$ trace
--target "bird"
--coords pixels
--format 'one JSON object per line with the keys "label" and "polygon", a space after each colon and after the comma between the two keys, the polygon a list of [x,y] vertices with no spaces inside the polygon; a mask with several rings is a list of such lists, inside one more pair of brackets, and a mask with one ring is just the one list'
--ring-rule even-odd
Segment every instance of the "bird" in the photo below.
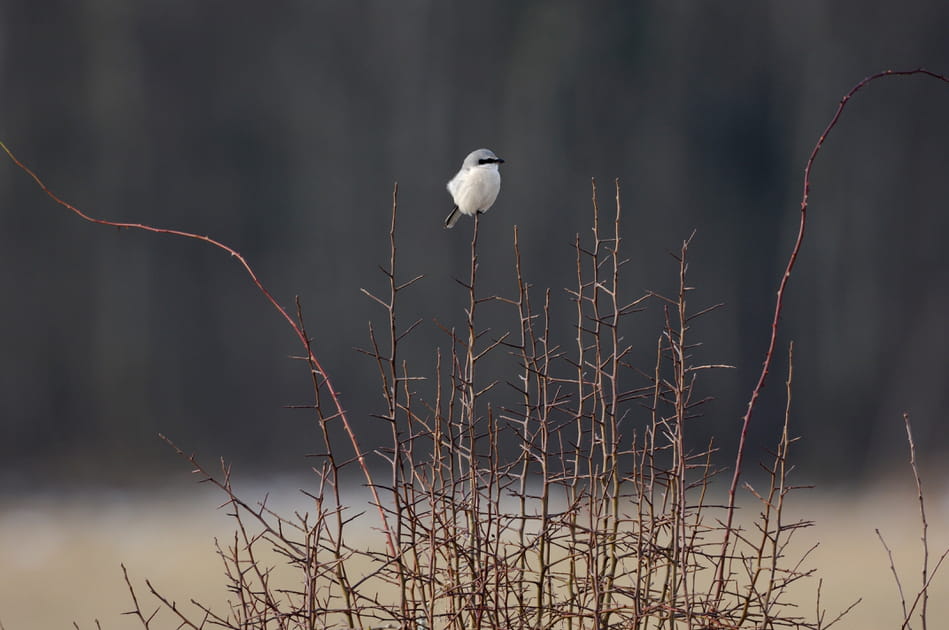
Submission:
{"label": "bird", "polygon": [[464,160],[460,170],[447,184],[447,189],[453,198],[454,206],[445,223],[445,227],[451,229],[463,214],[471,216],[485,212],[493,205],[499,194],[501,181],[498,165],[505,162],[491,150],[483,148],[470,152]]}

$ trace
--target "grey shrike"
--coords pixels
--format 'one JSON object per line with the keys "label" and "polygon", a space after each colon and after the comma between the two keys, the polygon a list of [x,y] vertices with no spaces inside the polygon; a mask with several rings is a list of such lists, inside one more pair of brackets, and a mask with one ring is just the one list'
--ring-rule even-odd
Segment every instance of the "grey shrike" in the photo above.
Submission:
{"label": "grey shrike", "polygon": [[454,208],[445,221],[445,228],[452,228],[463,214],[471,216],[486,212],[494,203],[499,193],[501,182],[498,164],[505,162],[488,149],[479,149],[470,153],[465,159],[459,172],[448,182],[447,187],[454,201]]}

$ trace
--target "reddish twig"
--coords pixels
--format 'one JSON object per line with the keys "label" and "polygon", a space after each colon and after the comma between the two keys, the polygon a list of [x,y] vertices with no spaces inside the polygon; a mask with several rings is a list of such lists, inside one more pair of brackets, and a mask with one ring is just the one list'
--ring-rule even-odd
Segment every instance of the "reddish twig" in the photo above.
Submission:
{"label": "reddish twig", "polygon": [[373,494],[381,515],[390,548],[395,551],[381,502],[376,494],[364,456],[339,397],[327,373],[311,349],[309,341],[302,328],[280,304],[263,284],[247,261],[238,251],[223,243],[212,238],[180,230],[160,228],[145,224],[110,221],[93,217],[56,195],[41,179],[35,172],[18,159],[1,140],[0,147],[18,167],[29,175],[45,194],[59,205],[69,210],[87,222],[119,228],[136,229],[154,233],[171,235],[201,241],[226,252],[236,259],[257,288],[291,327],[307,353],[309,362],[319,373],[337,412],[332,416],[339,418],[355,452],[355,456]]}
{"label": "reddish twig", "polygon": [[716,574],[716,601],[720,598],[724,585],[724,568],[733,520],[736,492],[741,474],[747,435],[753,412],[768,375],[776,346],[778,325],[783,307],[784,294],[803,241],[810,190],[810,177],[813,165],[829,134],[835,127],[851,98],[859,91],[877,79],[895,76],[923,75],[949,83],[949,77],[921,68],[909,70],[885,70],[869,76],[857,83],[840,101],[834,115],[824,130],[813,149],[805,165],[799,229],[797,237],[779,286],[777,293],[769,343],[760,375],[750,397],[742,423],[732,480],[729,489],[729,495],[724,537]]}

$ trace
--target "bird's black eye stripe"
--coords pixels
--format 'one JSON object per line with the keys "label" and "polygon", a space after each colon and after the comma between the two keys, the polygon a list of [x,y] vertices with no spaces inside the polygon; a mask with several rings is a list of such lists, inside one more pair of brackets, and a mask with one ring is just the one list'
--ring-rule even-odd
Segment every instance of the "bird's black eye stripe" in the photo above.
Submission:
{"label": "bird's black eye stripe", "polygon": [[498,158],[481,158],[483,159],[479,159],[479,165],[494,163],[500,163],[504,161]]}

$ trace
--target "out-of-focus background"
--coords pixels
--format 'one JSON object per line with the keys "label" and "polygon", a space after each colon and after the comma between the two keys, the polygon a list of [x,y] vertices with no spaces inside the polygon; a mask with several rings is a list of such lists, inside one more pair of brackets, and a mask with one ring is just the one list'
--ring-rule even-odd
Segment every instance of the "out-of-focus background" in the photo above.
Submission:
{"label": "out-of-focus background", "polygon": [[[183,229],[214,237],[241,250],[284,306],[300,294],[317,350],[361,428],[380,407],[372,361],[351,350],[367,343],[367,322],[380,314],[359,288],[380,289],[393,183],[399,181],[401,265],[405,277],[427,276],[406,298],[404,317],[425,322],[410,344],[418,374],[430,373],[434,345],[446,342],[433,320],[454,324],[462,318],[470,223],[448,233],[441,225],[450,205],[444,186],[469,150],[486,145],[505,157],[503,194],[483,224],[482,290],[512,295],[512,226],[521,228],[525,275],[538,287],[553,287],[555,307],[572,312],[563,289],[573,283],[573,235],[589,233],[591,176],[598,178],[607,211],[616,176],[624,188],[628,296],[672,288],[676,270],[668,254],[696,229],[691,266],[696,308],[722,301],[727,308],[696,325],[695,337],[707,343],[699,357],[738,366],[718,376],[706,422],[725,434],[735,425],[763,357],[776,286],[797,228],[803,164],[841,97],[862,77],[882,69],[924,66],[949,72],[949,5],[942,3],[835,2],[653,3],[529,3],[321,2],[235,3],[70,1],[40,3],[10,0],[0,6],[2,138],[62,196],[95,216]],[[0,171],[0,255],[2,259],[2,473],[7,486],[41,478],[106,480],[164,469],[169,459],[155,432],[262,469],[291,465],[307,450],[308,414],[280,408],[308,400],[307,371],[286,357],[299,351],[291,332],[227,255],[196,242],[89,225],[52,203],[9,162]],[[859,476],[877,470],[902,433],[901,411],[911,410],[919,437],[933,455],[948,444],[942,414],[947,405],[949,253],[946,249],[949,95],[946,84],[920,78],[882,80],[858,95],[826,147],[814,172],[809,233],[790,291],[781,342],[797,342],[796,429],[805,436],[798,457],[831,475]],[[626,336],[648,358],[657,330],[647,318]],[[770,441],[776,419],[763,417],[753,437]],[[569,319],[558,332],[570,342]]]}
{"label": "out-of-focus background", "polygon": [[[725,458],[764,355],[776,287],[798,227],[803,165],[842,96],[861,78],[879,70],[920,67],[949,73],[949,3],[888,1],[695,3],[691,2],[228,2],[84,0],[5,0],[0,5],[0,138],[61,196],[97,217],[182,229],[217,238],[241,251],[282,305],[300,295],[316,352],[330,372],[366,448],[372,448],[381,401],[373,362],[352,349],[367,344],[367,324],[382,314],[358,289],[381,289],[393,184],[398,181],[400,264],[404,277],[426,276],[405,298],[403,321],[423,320],[406,347],[415,374],[432,374],[435,346],[448,344],[440,326],[462,322],[471,221],[443,230],[450,203],[444,186],[468,151],[485,145],[504,157],[502,196],[481,224],[481,290],[513,297],[512,230],[518,225],[526,277],[537,287],[552,287],[561,344],[572,341],[566,288],[574,282],[574,235],[589,236],[591,178],[597,178],[603,210],[612,210],[613,178],[622,181],[627,295],[673,290],[677,268],[668,254],[695,230],[690,270],[695,309],[724,301],[726,308],[696,322],[697,359],[737,366],[708,377],[701,391],[716,396],[694,434],[720,436]],[[6,159],[0,161],[0,479],[7,544],[41,521],[78,519],[73,495],[93,514],[129,509],[125,529],[141,531],[136,502],[158,484],[177,488],[170,503],[190,507],[187,467],[155,436],[160,431],[211,462],[221,455],[249,476],[300,474],[319,445],[310,413],[284,406],[310,402],[309,378],[290,330],[227,255],[197,242],[89,225],[53,203]],[[898,474],[907,493],[902,411],[911,412],[923,466],[936,482],[949,444],[944,416],[949,401],[948,252],[949,86],[928,78],[879,80],[856,96],[828,142],[813,174],[808,233],[789,291],[774,373],[752,431],[752,462],[772,442],[781,421],[787,342],[795,340],[794,433],[799,479],[859,490]],[[623,331],[641,365],[649,366],[658,328],[655,307]],[[15,598],[0,591],[0,621]],[[67,558],[51,554],[50,572]],[[873,529],[870,516],[852,527]]]}

